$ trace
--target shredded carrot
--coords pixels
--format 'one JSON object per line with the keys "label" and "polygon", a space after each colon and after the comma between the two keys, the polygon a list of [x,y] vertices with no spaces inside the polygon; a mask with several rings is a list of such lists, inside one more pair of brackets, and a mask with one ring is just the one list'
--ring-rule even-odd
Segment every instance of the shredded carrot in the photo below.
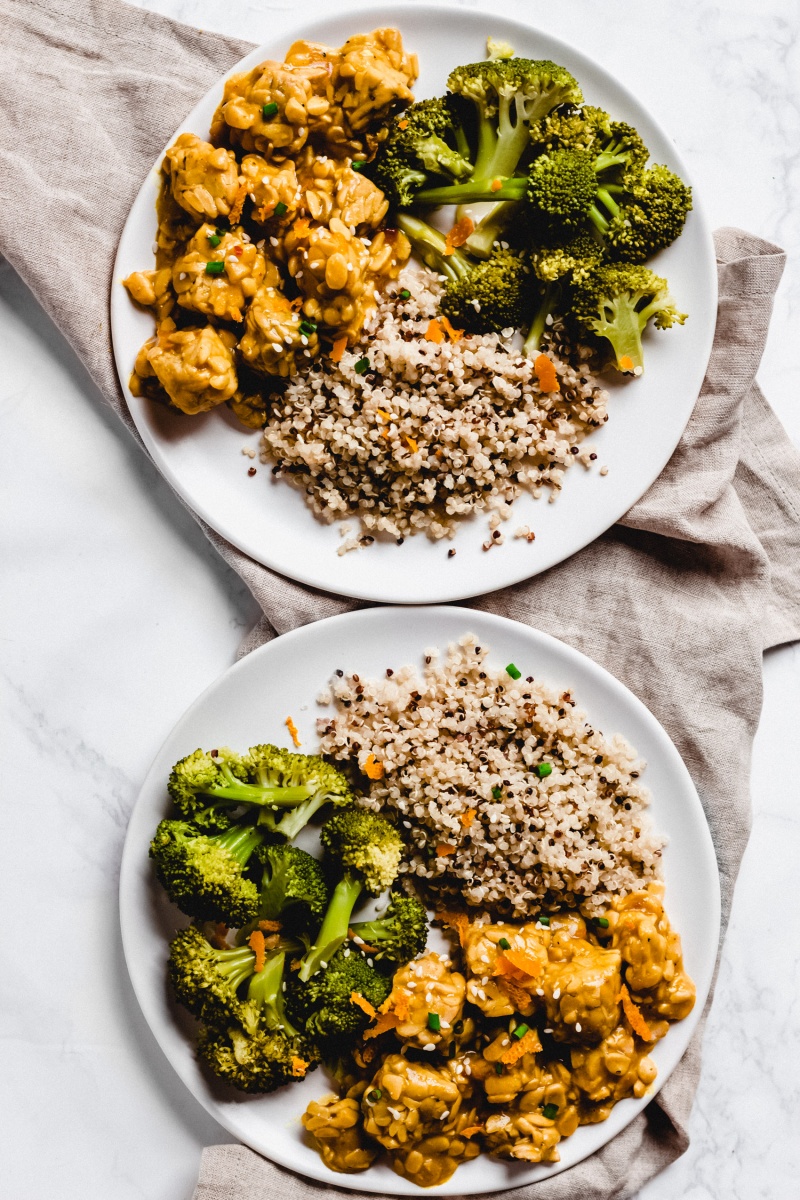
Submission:
{"label": "shredded carrot", "polygon": [[455,248],[463,246],[476,227],[474,223],[469,217],[464,217],[457,222],[447,234],[444,255],[448,256],[452,254]]}
{"label": "shredded carrot", "polygon": [[384,428],[380,430],[380,435],[384,438],[388,440],[391,435],[388,427],[384,427]]}
{"label": "shredded carrot", "polygon": [[295,233],[298,237],[304,237],[308,234],[310,226],[307,218],[300,218],[294,222],[293,229]]}
{"label": "shredded carrot", "polygon": [[290,965],[290,969],[295,972],[300,970],[302,964],[302,960],[298,958],[293,960]]}
{"label": "shredded carrot", "polygon": [[280,921],[263,919],[258,921],[258,928],[266,933],[280,932],[282,926]]}
{"label": "shredded carrot", "polygon": [[544,965],[539,960],[522,950],[507,949],[498,957],[497,965],[500,969],[498,973],[513,975],[513,971],[506,971],[504,964],[509,964],[517,971],[528,977],[535,977],[541,974]]}
{"label": "shredded carrot", "polygon": [[381,1013],[375,1025],[365,1031],[363,1038],[367,1040],[380,1036],[384,1033],[396,1028],[400,1022],[398,1016],[393,1012]]}
{"label": "shredded carrot", "polygon": [[619,360],[619,366],[622,371],[633,371],[634,365],[632,358],[627,355],[623,355]]}
{"label": "shredded carrot", "polygon": [[346,334],[333,342],[333,344],[330,356],[332,362],[336,363],[340,362],[346,349],[348,340]]}
{"label": "shredded carrot", "polygon": [[469,927],[469,920],[466,914],[462,912],[441,910],[437,914],[437,918],[445,925],[452,929],[457,933],[461,946],[464,946]]}
{"label": "shredded carrot", "polygon": [[297,728],[291,716],[286,718],[285,723],[295,746],[299,748],[302,744],[300,740]]}
{"label": "shredded carrot", "polygon": [[560,391],[560,386],[554,365],[550,359],[546,354],[539,354],[534,361],[534,367],[541,389],[545,392],[556,392]]}
{"label": "shredded carrot", "polygon": [[448,334],[448,336],[453,343],[457,343],[464,334],[464,330],[454,328],[449,320],[446,316],[441,316],[439,319],[440,323]]}
{"label": "shredded carrot", "polygon": [[363,766],[363,771],[370,780],[378,780],[384,777],[385,771],[384,764],[377,760],[372,752],[368,756]]}
{"label": "shredded carrot", "polygon": [[254,972],[258,973],[263,970],[265,963],[265,940],[263,932],[256,930],[249,935],[248,943],[255,955]]}
{"label": "shredded carrot", "polygon": [[394,419],[392,414],[385,410],[377,409],[377,413],[385,420],[390,421]]}
{"label": "shredded carrot", "polygon": [[424,335],[425,339],[436,344],[441,344],[444,340],[444,333],[438,320],[434,317],[430,322]]}
{"label": "shredded carrot", "polygon": [[228,216],[231,227],[238,223],[248,191],[248,184],[244,180],[238,187],[233,206]]}
{"label": "shredded carrot", "polygon": [[502,990],[518,1011],[522,1012],[530,1007],[531,1003],[531,998],[529,994],[520,984],[517,980],[509,976],[503,976],[497,979],[497,986]]}
{"label": "shredded carrot", "polygon": [[479,1133],[484,1132],[484,1125],[476,1125],[468,1126],[459,1132],[459,1136],[469,1139]]}
{"label": "shredded carrot", "polygon": [[472,825],[477,814],[477,809],[469,809],[465,812],[459,815],[459,819],[462,825],[465,829],[469,829]]}
{"label": "shredded carrot", "polygon": [[407,119],[404,119],[398,122],[398,127],[400,130],[404,130],[408,128],[409,123]]}
{"label": "shredded carrot", "polygon": [[350,1001],[363,1011],[366,1015],[373,1019],[377,1017],[377,1011],[371,1003],[358,993],[353,991],[350,996]]}
{"label": "shredded carrot", "polygon": [[498,178],[494,178],[490,186],[490,191],[495,192],[501,190],[502,186],[502,180]]}
{"label": "shredded carrot", "polygon": [[444,843],[441,843],[436,846],[436,853],[437,857],[446,857],[456,853],[456,847],[448,845]]}
{"label": "shredded carrot", "polygon": [[409,997],[407,993],[401,989],[394,989],[386,1000],[380,1007],[379,1011],[382,1015],[391,1012],[401,1021],[406,1020],[410,1014]]}
{"label": "shredded carrot", "polygon": [[298,1056],[293,1056],[291,1063],[291,1071],[293,1076],[301,1078],[304,1077],[310,1064],[305,1060]]}
{"label": "shredded carrot", "polygon": [[627,987],[623,984],[618,998],[622,1003],[624,1013],[633,1031],[645,1041],[653,1041],[653,1035],[639,1008],[630,997]]}
{"label": "shredded carrot", "polygon": [[294,311],[298,311],[302,308],[303,300],[303,296],[298,296],[293,299],[289,304],[289,308]]}
{"label": "shredded carrot", "polygon": [[411,453],[416,453],[418,450],[418,444],[416,440],[407,435],[403,435],[406,443]]}
{"label": "shredded carrot", "polygon": [[513,1045],[501,1055],[500,1061],[506,1065],[512,1065],[527,1053],[535,1053],[541,1049],[541,1043],[536,1030],[530,1029]]}

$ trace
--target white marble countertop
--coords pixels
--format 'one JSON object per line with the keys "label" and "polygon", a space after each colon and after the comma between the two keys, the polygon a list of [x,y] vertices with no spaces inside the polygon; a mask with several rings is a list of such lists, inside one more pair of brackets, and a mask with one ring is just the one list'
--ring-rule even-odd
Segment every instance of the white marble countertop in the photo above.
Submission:
{"label": "white marble countertop", "polygon": [[[104,404],[69,347],[7,265],[0,268],[0,322],[5,350],[0,378],[0,485],[3,495],[1,724],[6,765],[0,868],[4,922],[0,999],[3,1035],[1,1188],[9,1200],[189,1200],[201,1147],[230,1139],[187,1093],[151,1038],[131,992],[120,948],[117,912],[118,867],[128,814],[155,750],[184,709],[234,658],[238,642],[256,618],[256,606]],[[679,144],[714,225],[740,225],[779,243],[791,253],[759,379],[792,437],[800,445],[797,350],[800,303],[800,158],[800,21],[792,0],[643,3],[574,0],[551,6],[506,2],[504,13],[528,17],[595,56],[645,101]],[[775,650],[765,660],[765,701],[753,766],[754,831],[743,865],[705,1043],[703,1075],[691,1123],[692,1148],[640,1194],[639,1200],[779,1200],[798,1195],[800,1087],[799,910],[795,881],[800,832],[796,798],[800,764],[800,647]],[[290,26],[291,0],[147,0],[150,8],[258,41]]]}

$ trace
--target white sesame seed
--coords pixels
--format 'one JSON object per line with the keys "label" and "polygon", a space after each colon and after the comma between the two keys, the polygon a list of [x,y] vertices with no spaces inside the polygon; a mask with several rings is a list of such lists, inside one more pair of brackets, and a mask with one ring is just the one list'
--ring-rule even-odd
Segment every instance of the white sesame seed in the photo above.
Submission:
{"label": "white sesame seed", "polygon": [[435,1050],[435,1043],[430,1042],[423,1045],[423,1051],[430,1052]]}

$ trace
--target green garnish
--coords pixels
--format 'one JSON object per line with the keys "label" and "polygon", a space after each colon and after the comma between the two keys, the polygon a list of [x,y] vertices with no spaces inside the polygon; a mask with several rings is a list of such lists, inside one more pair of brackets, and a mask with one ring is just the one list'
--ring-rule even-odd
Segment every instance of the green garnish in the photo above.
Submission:
{"label": "green garnish", "polygon": [[279,106],[277,102],[270,102],[262,106],[262,115],[265,120],[277,114],[279,110]]}
{"label": "green garnish", "polygon": [[369,370],[370,364],[368,357],[363,357],[356,362],[354,366],[355,372],[360,375]]}
{"label": "green garnish", "polygon": [[501,1075],[503,1074],[504,1068],[502,1062],[495,1062],[495,1068],[496,1074]]}
{"label": "green garnish", "polygon": [[214,260],[206,263],[205,270],[205,274],[212,276],[219,276],[225,271],[225,263],[221,260]]}
{"label": "green garnish", "polygon": [[288,210],[286,204],[282,201],[278,201],[275,206],[273,212],[273,216],[278,217],[285,215]]}
{"label": "green garnish", "polygon": [[604,917],[596,918],[596,924],[601,928],[606,930],[609,926],[609,920]]}
{"label": "green garnish", "polygon": [[529,1026],[525,1023],[520,1023],[512,1032],[512,1036],[520,1040],[529,1030]]}
{"label": "green garnish", "polygon": [[517,668],[515,664],[511,663],[506,667],[506,672],[512,679],[517,680],[521,677],[521,671]]}
{"label": "green garnish", "polygon": [[434,1012],[429,1012],[427,1018],[427,1025],[428,1029],[434,1032],[440,1032],[441,1028],[440,1015]]}
{"label": "green garnish", "polygon": [[220,244],[221,238],[216,232],[208,235],[207,239],[212,247],[216,248]]}
{"label": "green garnish", "polygon": [[538,923],[548,928],[550,924],[550,920],[549,916],[539,916]]}
{"label": "green garnish", "polygon": [[400,291],[399,296],[402,300],[406,301],[410,299],[411,295],[410,291],[404,288]]}
{"label": "green garnish", "polygon": [[554,1120],[558,1112],[558,1106],[552,1103],[544,1104],[542,1111],[546,1119]]}
{"label": "green garnish", "polygon": [[505,937],[501,937],[498,942],[498,945],[504,950],[510,949],[510,942]]}
{"label": "green garnish", "polygon": [[499,800],[502,795],[502,789],[499,785],[492,788],[492,795],[494,799]]}
{"label": "green garnish", "polygon": [[303,319],[299,325],[299,330],[302,334],[311,335],[317,331],[317,325],[310,321]]}
{"label": "green garnish", "polygon": [[351,161],[351,168],[357,172],[361,170],[366,164],[366,160]]}
{"label": "green garnish", "polygon": [[382,1095],[382,1090],[379,1088],[374,1088],[368,1093],[367,1099],[373,1101],[371,1102],[376,1102],[381,1099]]}
{"label": "green garnish", "polygon": [[545,778],[551,774],[553,769],[552,766],[549,762],[541,762],[536,768],[536,774],[541,778]]}

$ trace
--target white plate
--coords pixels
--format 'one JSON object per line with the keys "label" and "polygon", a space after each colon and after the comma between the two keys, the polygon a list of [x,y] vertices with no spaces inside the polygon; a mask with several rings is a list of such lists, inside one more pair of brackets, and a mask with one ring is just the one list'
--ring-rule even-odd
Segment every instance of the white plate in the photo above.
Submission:
{"label": "white plate", "polygon": [[[578,465],[568,472],[563,493],[554,505],[527,495],[516,501],[510,527],[528,524],[536,533],[535,543],[510,538],[487,559],[480,546],[486,537],[486,517],[463,522],[454,541],[433,543],[420,533],[398,547],[394,541],[338,556],[339,524],[322,525],[306,507],[302,494],[285,482],[276,483],[267,467],[248,477],[251,462],[240,453],[245,445],[257,447],[259,436],[243,429],[225,407],[190,419],[130,393],[127,385],[138,349],[152,333],[152,317],[134,307],[120,283],[129,272],[151,266],[160,155],[131,209],[118,249],[111,300],[112,337],[119,378],[135,423],[156,464],[175,489],[210,526],[251,557],[285,575],[329,592],[384,602],[430,604],[475,595],[529,578],[570,556],[608,529],[640,498],[666,465],[692,412],[710,352],[716,317],[716,271],[713,244],[697,194],[684,233],[651,264],[669,279],[675,298],[690,317],[685,326],[646,335],[646,374],[635,382],[611,384],[610,422],[590,440],[599,457],[591,474]],[[407,47],[420,55],[420,78],[415,91],[419,98],[444,92],[448,71],[460,63],[484,58],[487,34],[510,40],[519,55],[551,58],[566,65],[578,79],[588,100],[638,127],[655,161],[666,163],[688,181],[688,172],[666,135],[634,97],[598,64],[551,35],[487,12],[409,6],[400,13],[390,8],[362,8],[303,26],[253,51],[232,71],[248,68],[269,57],[281,59],[296,35],[340,45],[352,32],[397,24]],[[212,88],[179,127],[206,137],[224,83]],[[457,547],[457,556],[448,558],[449,547]]]}
{"label": "white plate", "polygon": [[[131,818],[122,862],[120,902],[124,951],[136,995],[155,1038],[195,1098],[236,1138],[282,1165],[313,1178],[355,1190],[415,1196],[420,1192],[382,1163],[359,1175],[334,1175],[303,1139],[300,1117],[310,1099],[331,1090],[322,1068],[301,1083],[266,1097],[233,1098],[214,1090],[194,1059],[187,1021],[168,1003],[165,976],[168,937],[187,920],[171,907],[154,882],[148,856],[149,840],[168,807],[165,785],[172,763],[197,748],[226,744],[239,750],[266,740],[286,744],[286,715],[293,715],[305,750],[316,749],[317,693],[338,667],[370,677],[382,675],[387,666],[420,665],[427,647],[445,645],[472,631],[490,648],[492,664],[502,666],[509,662],[562,690],[568,688],[606,736],[619,731],[648,763],[643,780],[653,794],[652,814],[656,827],[670,838],[663,856],[667,910],[683,940],[686,966],[697,985],[697,1001],[691,1016],[673,1027],[652,1052],[658,1068],[657,1090],[675,1067],[700,1019],[711,982],[719,936],[719,884],[715,854],[703,811],[691,778],[670,738],[643,704],[614,677],[580,653],[553,638],[505,618],[455,607],[406,609],[376,608],[327,619],[289,633],[258,649],[227,671],[188,711],[169,736],[151,768]],[[483,1157],[460,1168],[452,1180],[429,1193],[461,1195],[500,1190],[549,1177],[577,1163],[610,1140],[642,1110],[648,1099],[619,1102],[606,1123],[583,1127],[559,1146],[562,1162],[548,1166],[513,1165]]]}

